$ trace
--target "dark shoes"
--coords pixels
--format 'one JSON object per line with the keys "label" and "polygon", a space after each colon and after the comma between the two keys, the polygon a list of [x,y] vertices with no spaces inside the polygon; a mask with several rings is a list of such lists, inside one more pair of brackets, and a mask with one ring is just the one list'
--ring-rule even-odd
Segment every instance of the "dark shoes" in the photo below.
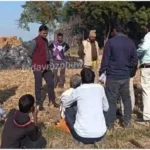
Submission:
{"label": "dark shoes", "polygon": [[137,119],[136,121],[139,122],[150,122],[150,120]]}
{"label": "dark shoes", "polygon": [[132,126],[130,122],[124,122],[124,120],[121,124],[122,127],[125,128],[131,128]]}
{"label": "dark shoes", "polygon": [[53,104],[49,103],[48,106],[50,106],[52,108],[59,108],[60,106],[60,105],[56,103],[51,103]]}
{"label": "dark shoes", "polygon": [[42,105],[38,105],[39,109],[39,111],[41,111],[45,110],[43,106]]}
{"label": "dark shoes", "polygon": [[108,126],[107,124],[107,129],[111,131],[112,130],[114,130],[114,124],[112,124]]}
{"label": "dark shoes", "polygon": [[[123,128],[131,128],[132,126],[130,122],[126,123],[127,122],[123,121],[122,120],[121,125]],[[116,129],[115,128],[114,124],[110,124],[112,125],[107,126],[108,130],[112,131],[112,130]]]}
{"label": "dark shoes", "polygon": [[60,105],[56,103],[54,104],[53,104],[55,108],[59,108],[60,106]]}
{"label": "dark shoes", "polygon": [[[53,108],[59,108],[60,107],[59,104],[55,103],[54,104],[50,104],[47,106],[51,106]],[[38,105],[37,108],[39,108],[39,111],[44,111],[45,109],[42,105]]]}
{"label": "dark shoes", "polygon": [[140,123],[150,123],[150,120],[137,119],[136,121]]}

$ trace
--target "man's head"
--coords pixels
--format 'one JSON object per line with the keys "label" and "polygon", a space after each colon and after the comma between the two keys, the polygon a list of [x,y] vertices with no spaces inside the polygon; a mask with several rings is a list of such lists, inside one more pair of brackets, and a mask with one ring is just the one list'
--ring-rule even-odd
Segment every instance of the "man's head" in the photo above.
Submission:
{"label": "man's head", "polygon": [[70,87],[75,89],[76,88],[80,86],[81,84],[81,76],[78,74],[76,74],[72,76],[70,80]]}
{"label": "man's head", "polygon": [[62,33],[58,33],[57,36],[57,41],[60,43],[64,42],[63,41],[63,34]]}
{"label": "man's head", "polygon": [[112,37],[116,35],[117,33],[115,26],[112,30],[111,35]]}
{"label": "man's head", "polygon": [[19,110],[23,113],[27,113],[31,112],[34,108],[34,97],[32,95],[28,94],[24,95],[19,99]]}
{"label": "man's head", "polygon": [[130,30],[128,29],[127,28],[124,32],[124,34],[127,36],[125,37],[129,37],[130,33]]}
{"label": "man's head", "polygon": [[46,38],[48,34],[48,27],[45,25],[41,25],[39,28],[39,34],[42,38]]}
{"label": "man's head", "polygon": [[91,30],[89,34],[89,38],[90,42],[95,42],[96,38],[96,30]]}
{"label": "man's head", "polygon": [[112,31],[112,35],[114,36],[118,34],[119,33],[124,33],[124,28],[119,24],[115,25],[115,26]]}
{"label": "man's head", "polygon": [[83,68],[80,74],[81,74],[82,84],[87,84],[94,83],[95,77],[95,73],[89,68]]}

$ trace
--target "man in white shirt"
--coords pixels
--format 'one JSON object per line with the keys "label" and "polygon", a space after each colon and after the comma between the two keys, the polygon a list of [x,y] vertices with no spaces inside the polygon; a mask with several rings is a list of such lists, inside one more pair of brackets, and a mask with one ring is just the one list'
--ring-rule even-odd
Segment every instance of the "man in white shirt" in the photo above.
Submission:
{"label": "man in white shirt", "polygon": [[[93,71],[89,68],[85,68],[81,71],[81,75],[82,85],[73,91],[68,100],[65,104],[63,105],[67,107],[65,113],[65,118],[68,125],[74,138],[79,141],[85,144],[91,144],[93,143],[101,140],[105,134],[107,130],[105,119],[104,112],[107,112],[109,108],[108,102],[106,97],[104,89],[101,85],[97,84],[94,84],[95,75]],[[75,102],[77,102],[77,107],[68,107]]]}
{"label": "man in white shirt", "polygon": [[143,117],[141,121],[141,119],[137,121],[144,122],[150,122],[150,24],[148,24],[147,27],[147,34],[145,35],[143,40],[141,44],[139,44],[139,46],[137,50],[139,60],[140,60],[141,77],[142,94],[143,108]]}

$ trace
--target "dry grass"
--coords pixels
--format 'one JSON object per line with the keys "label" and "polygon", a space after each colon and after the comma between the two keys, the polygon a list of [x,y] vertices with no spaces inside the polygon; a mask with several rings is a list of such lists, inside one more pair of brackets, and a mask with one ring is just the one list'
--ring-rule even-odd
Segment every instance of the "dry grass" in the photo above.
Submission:
{"label": "dry grass", "polygon": [[[121,128],[117,123],[116,129],[113,131],[108,131],[105,138],[101,142],[97,143],[94,145],[81,145],[76,142],[72,137],[72,136],[68,134],[58,130],[52,128],[52,125],[55,120],[59,119],[59,109],[51,108],[50,109],[47,105],[48,101],[47,98],[44,103],[44,108],[45,106],[46,110],[39,113],[39,121],[44,123],[43,124],[47,127],[45,129],[43,126],[43,133],[47,140],[48,144],[47,143],[47,148],[143,148],[150,148],[150,135],[149,124],[148,126],[138,125],[139,124],[133,122],[133,127],[129,129],[125,129]],[[23,95],[24,94],[29,93],[34,95],[34,80],[32,71],[24,70],[7,70],[3,71],[0,71],[0,101],[4,101],[4,106],[8,111],[12,108],[17,107],[19,97]],[[59,97],[62,91],[63,91],[69,87],[69,77],[74,74],[80,72],[80,68],[79,70],[67,70],[66,77],[66,82],[65,89],[58,89],[57,87],[56,92],[57,100],[59,103]],[[135,78],[135,84],[139,85],[139,72],[138,72],[136,77]],[[137,90],[137,96],[139,92]]]}
{"label": "dry grass", "polygon": [[[30,94],[34,95],[34,77],[32,71],[26,70],[6,70],[4,71],[0,71],[0,99],[1,103],[3,100],[4,104],[4,107],[9,110],[10,109],[18,106],[18,99],[24,94]],[[47,99],[44,101],[44,105],[46,109],[45,111],[41,113],[41,111],[39,114],[40,120],[45,122],[47,123],[52,122],[51,120],[59,118],[59,114],[57,109],[50,110],[47,105],[48,104],[48,100]],[[69,75],[66,77],[66,82],[69,82],[69,77],[73,74],[78,73],[81,71],[79,70],[67,70],[67,73],[65,74]],[[56,89],[56,95],[58,101],[61,93],[64,89]],[[69,84],[66,84],[65,87],[66,89],[69,88]],[[45,82],[43,79],[43,86]],[[44,92],[42,93],[46,94]],[[44,89],[42,90],[44,91]]]}

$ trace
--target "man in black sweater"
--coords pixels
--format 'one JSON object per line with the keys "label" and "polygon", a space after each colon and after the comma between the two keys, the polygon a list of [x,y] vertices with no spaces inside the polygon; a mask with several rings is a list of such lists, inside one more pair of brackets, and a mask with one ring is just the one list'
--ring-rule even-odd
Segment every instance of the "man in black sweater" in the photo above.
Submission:
{"label": "man in black sweater", "polygon": [[[4,131],[3,129],[2,137],[1,148],[16,148],[14,149],[21,148],[28,148],[26,149],[33,148],[39,148],[37,149],[44,148],[46,145],[46,140],[41,136],[41,132],[38,126],[37,125],[37,115],[38,111],[36,107],[34,107],[34,98],[32,95],[28,94],[23,96],[22,96],[19,101],[19,110],[14,109],[10,110],[9,114],[8,114],[6,122],[4,126]],[[32,120],[30,118],[29,113],[32,112],[33,119],[33,123]]]}
{"label": "man in black sweater", "polygon": [[107,80],[106,81],[106,95],[108,99],[109,105],[109,111],[106,119],[107,125],[110,128],[114,126],[114,122],[116,118],[116,105],[119,92],[120,93],[124,106],[124,115],[122,125],[126,126],[130,125],[131,113],[131,101],[129,89],[130,72],[130,68],[134,67],[137,65],[138,61],[136,49],[135,45],[132,41],[132,40],[126,37],[123,33],[123,29],[119,24],[116,28],[115,36],[107,41],[106,46],[105,44],[104,51],[101,66],[99,73],[99,75],[106,73]]}

